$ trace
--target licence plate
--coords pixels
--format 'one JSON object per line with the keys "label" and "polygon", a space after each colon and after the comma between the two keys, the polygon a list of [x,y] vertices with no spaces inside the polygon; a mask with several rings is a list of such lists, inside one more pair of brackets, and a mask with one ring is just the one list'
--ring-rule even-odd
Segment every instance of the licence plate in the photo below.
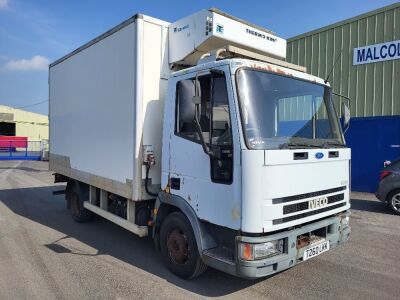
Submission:
{"label": "licence plate", "polygon": [[303,257],[303,261],[304,261],[319,255],[320,254],[329,250],[329,241],[325,241],[325,242],[314,245],[308,248],[304,251]]}

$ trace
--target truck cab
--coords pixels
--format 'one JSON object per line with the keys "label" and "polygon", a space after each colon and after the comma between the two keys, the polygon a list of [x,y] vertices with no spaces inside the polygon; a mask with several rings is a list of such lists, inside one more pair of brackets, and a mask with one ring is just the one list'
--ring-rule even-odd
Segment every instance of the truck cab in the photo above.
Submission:
{"label": "truck cab", "polygon": [[208,62],[175,73],[170,77],[164,116],[162,180],[163,198],[170,198],[167,202],[181,202],[197,219],[199,252],[204,260],[209,264],[237,275],[254,278],[280,271],[304,260],[304,251],[311,245],[325,245],[312,251],[324,251],[346,241],[350,233],[348,222],[350,150],[346,146],[333,101],[331,87],[321,79],[297,70],[269,63],[247,59],[227,59]]}

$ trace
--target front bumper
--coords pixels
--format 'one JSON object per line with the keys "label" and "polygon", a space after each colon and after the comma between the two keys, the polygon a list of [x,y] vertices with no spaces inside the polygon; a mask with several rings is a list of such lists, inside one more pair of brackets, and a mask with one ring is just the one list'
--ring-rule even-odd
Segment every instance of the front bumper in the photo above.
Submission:
{"label": "front bumper", "polygon": [[350,236],[351,230],[350,226],[341,221],[350,216],[350,211],[346,211],[334,216],[305,225],[299,228],[278,233],[260,237],[236,236],[236,249],[238,249],[240,242],[252,243],[256,244],[281,239],[285,239],[285,253],[268,258],[252,261],[244,261],[239,259],[237,254],[235,261],[204,255],[202,257],[205,263],[210,266],[233,275],[245,278],[252,279],[269,276],[289,268],[303,261],[303,254],[307,246],[297,249],[297,237],[312,232],[317,232],[330,242],[330,249],[334,248],[348,240]]}
{"label": "front bumper", "polygon": [[243,261],[237,258],[236,269],[236,275],[241,277],[250,278],[255,278],[264,277],[287,269],[303,261],[303,255],[304,251],[307,247],[297,249],[296,245],[298,236],[317,231],[319,232],[323,232],[325,227],[326,233],[325,239],[330,241],[330,249],[334,248],[348,240],[350,236],[351,229],[349,225],[342,226],[342,219],[350,214],[349,210],[336,216],[309,224],[305,225],[300,228],[263,237],[249,237],[241,236],[237,237],[237,242],[260,243],[281,239],[286,239],[285,248],[285,253],[269,258],[253,261]]}

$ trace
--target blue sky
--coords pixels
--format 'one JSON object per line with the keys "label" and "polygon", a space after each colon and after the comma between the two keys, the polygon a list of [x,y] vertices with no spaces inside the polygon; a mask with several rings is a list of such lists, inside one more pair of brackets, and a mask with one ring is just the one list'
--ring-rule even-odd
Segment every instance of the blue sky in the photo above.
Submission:
{"label": "blue sky", "polygon": [[113,0],[5,0],[0,0],[0,104],[16,107],[24,107],[39,102],[43,103],[25,108],[31,111],[47,114],[48,83],[47,64],[57,59],[138,12],[171,22],[204,8],[216,7],[233,15],[270,29],[282,37],[287,38],[378,8],[397,2],[388,0],[337,0],[333,1],[315,0],[246,1],[217,1],[199,0],[195,1],[155,0]]}

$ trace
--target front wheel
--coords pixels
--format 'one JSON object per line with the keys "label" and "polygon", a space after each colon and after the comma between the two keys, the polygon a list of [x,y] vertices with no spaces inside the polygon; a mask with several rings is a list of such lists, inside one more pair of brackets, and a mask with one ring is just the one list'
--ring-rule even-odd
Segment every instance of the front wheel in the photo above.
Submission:
{"label": "front wheel", "polygon": [[202,261],[198,252],[197,246],[193,230],[187,218],[181,212],[174,212],[167,216],[161,226],[160,237],[160,243],[161,253],[165,263],[169,270],[176,275],[184,279],[189,279],[197,277],[205,271],[207,267]]}
{"label": "front wheel", "polygon": [[387,202],[392,211],[397,214],[400,215],[400,189],[399,189],[392,191],[387,197]]}

